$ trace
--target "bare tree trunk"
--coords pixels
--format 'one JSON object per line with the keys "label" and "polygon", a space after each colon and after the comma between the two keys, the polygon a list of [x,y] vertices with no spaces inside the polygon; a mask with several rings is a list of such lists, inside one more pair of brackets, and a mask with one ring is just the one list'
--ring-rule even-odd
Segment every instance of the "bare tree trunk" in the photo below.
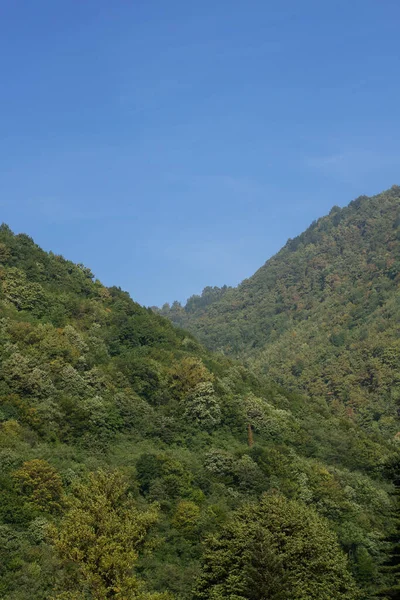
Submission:
{"label": "bare tree trunk", "polygon": [[250,423],[249,422],[247,426],[248,438],[248,446],[251,447],[252,447],[254,443],[253,436],[253,432],[252,427]]}

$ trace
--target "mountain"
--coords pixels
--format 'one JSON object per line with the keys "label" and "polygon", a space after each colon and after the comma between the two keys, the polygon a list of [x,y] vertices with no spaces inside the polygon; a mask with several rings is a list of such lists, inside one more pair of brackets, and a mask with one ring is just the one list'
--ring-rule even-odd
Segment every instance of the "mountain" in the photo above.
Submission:
{"label": "mountain", "polygon": [[165,305],[159,312],[193,333],[209,348],[243,360],[287,388],[305,393],[315,398],[325,398],[337,413],[343,411],[369,431],[381,430],[385,435],[396,435],[398,428],[397,412],[400,404],[400,186],[394,186],[387,191],[372,197],[361,196],[344,208],[333,207],[328,215],[314,222],[304,233],[291,240],[251,277],[235,288],[206,288],[201,296],[192,296],[184,307],[175,302],[171,307]]}
{"label": "mountain", "polygon": [[[219,353],[208,351],[191,334],[172,325],[168,320],[137,304],[121,288],[103,286],[86,267],[40,249],[28,235],[14,233],[5,225],[0,226],[0,597],[9,600],[145,599],[156,600],[224,597],[217,590],[231,590],[240,598],[288,597],[295,584],[299,600],[372,598],[380,589],[392,590],[394,578],[392,545],[398,523],[392,472],[398,462],[397,440],[392,437],[389,411],[387,426],[365,431],[347,411],[339,411],[316,394],[305,396],[278,385],[268,376]],[[283,250],[288,279],[298,261],[289,261],[312,243],[304,239]],[[384,300],[396,282],[394,262],[388,261],[387,287],[375,292]],[[305,313],[313,308],[287,306],[289,292],[279,301],[285,314]],[[393,191],[382,204],[383,216],[396,201]],[[318,287],[321,298],[336,286],[328,282]],[[218,304],[238,291],[222,290]],[[392,230],[381,234],[396,245]],[[259,273],[256,278],[260,283],[273,278]],[[389,310],[384,303],[373,311]],[[261,314],[254,299],[254,315]],[[278,341],[290,327],[282,327]],[[246,309],[234,306],[242,316]],[[323,235],[314,227],[316,237]]]}

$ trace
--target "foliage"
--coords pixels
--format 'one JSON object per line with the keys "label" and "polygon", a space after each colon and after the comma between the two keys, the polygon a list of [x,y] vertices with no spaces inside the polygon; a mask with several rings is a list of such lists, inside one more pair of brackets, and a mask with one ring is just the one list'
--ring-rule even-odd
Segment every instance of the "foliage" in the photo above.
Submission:
{"label": "foliage", "polygon": [[60,476],[55,469],[44,460],[37,459],[24,462],[20,469],[14,472],[13,476],[16,481],[20,492],[27,498],[29,503],[39,510],[52,512],[61,510],[61,506],[63,490],[62,481]]}
{"label": "foliage", "polygon": [[371,198],[365,196],[355,200],[343,209],[336,207],[328,215],[316,221],[301,235],[288,241],[284,247],[251,277],[242,282],[237,288],[205,289],[202,296],[190,298],[184,308],[174,303],[172,309],[165,305],[160,313],[196,334],[208,347],[242,359],[286,387],[328,400],[335,412],[344,412],[370,432],[380,429],[384,435],[394,435],[397,431],[396,412],[399,404],[400,366],[400,186],[394,186],[389,190]]}
{"label": "foliage", "polygon": [[119,472],[109,473],[101,470],[90,475],[87,482],[76,484],[68,501],[68,509],[58,525],[51,528],[50,532],[53,543],[63,563],[67,566],[72,562],[77,571],[72,571],[68,584],[72,587],[72,593],[89,593],[93,599],[104,600],[108,598],[124,599],[128,598],[141,597],[140,583],[133,570],[138,558],[139,551],[145,547],[148,531],[157,521],[157,510],[154,506],[144,511],[139,511],[134,501],[129,497],[127,484]]}
{"label": "foliage", "polygon": [[206,429],[211,429],[219,424],[221,417],[219,404],[214,392],[213,386],[211,382],[202,382],[197,384],[187,397],[184,403],[184,416],[188,418],[188,420],[197,425]]}
{"label": "foliage", "polygon": [[296,600],[323,600],[340,599],[353,600],[359,597],[356,586],[347,569],[346,561],[335,536],[330,529],[328,523],[313,510],[295,501],[289,501],[278,495],[269,496],[265,495],[258,504],[246,505],[232,517],[220,533],[206,540],[202,571],[194,597],[197,600],[233,598],[240,600],[279,600],[289,598]]}
{"label": "foliage", "polygon": [[[398,521],[393,483],[387,469],[397,458],[399,447],[394,432],[392,379],[396,373],[396,343],[380,344],[374,355],[378,383],[374,392],[376,415],[371,422],[369,403],[362,411],[336,399],[329,402],[316,393],[302,394],[278,385],[268,376],[222,355],[206,350],[191,334],[174,327],[168,320],[137,304],[118,287],[105,288],[87,268],[41,250],[27,235],[15,235],[4,225],[0,227],[0,466],[0,597],[9,600],[128,597],[190,600],[201,566],[204,536],[221,536],[227,523],[257,506],[262,493],[276,491],[314,517],[303,520],[311,535],[318,515],[347,555],[349,567],[365,599],[392,585],[393,577],[384,564],[393,557],[393,537]],[[291,375],[280,372],[281,381],[299,377],[310,368],[304,351]],[[338,360],[347,343],[339,333],[327,346]],[[234,293],[227,288],[221,293],[209,290],[206,310]],[[275,570],[270,566],[271,578],[281,585],[286,584],[277,561]],[[384,319],[380,321],[381,335],[388,336]],[[248,427],[253,433],[254,445],[248,446]],[[194,302],[191,310],[195,316],[198,306]],[[377,367],[385,361],[385,372]]]}

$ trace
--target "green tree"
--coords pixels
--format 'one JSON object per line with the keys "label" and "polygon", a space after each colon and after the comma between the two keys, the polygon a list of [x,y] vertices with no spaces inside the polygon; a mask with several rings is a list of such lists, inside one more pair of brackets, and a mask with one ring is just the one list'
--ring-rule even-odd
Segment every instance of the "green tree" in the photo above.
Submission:
{"label": "green tree", "polygon": [[183,500],[178,503],[175,512],[172,518],[172,524],[179,530],[189,535],[195,531],[198,525],[200,514],[200,509],[197,504],[189,500]]}
{"label": "green tree", "polygon": [[139,510],[134,500],[130,497],[125,479],[119,471],[109,472],[101,470],[89,475],[87,481],[76,484],[73,495],[69,498],[67,511],[59,524],[50,528],[50,536],[63,564],[67,566],[73,564],[75,568],[68,581],[68,588],[62,592],[74,593],[90,591],[90,598],[97,600],[115,599],[122,600],[146,597],[142,584],[134,570],[140,553],[147,545],[147,535],[158,519],[158,511],[155,505],[146,510]]}
{"label": "green tree", "polygon": [[282,495],[264,495],[259,503],[244,505],[225,526],[220,534],[209,538],[205,545],[202,570],[194,595],[195,600],[220,600],[228,598],[239,600],[285,600],[289,598],[293,600],[353,600],[360,597],[347,567],[347,561],[338,544],[336,536],[330,529],[327,521],[310,508],[300,502],[287,500]]}
{"label": "green tree", "polygon": [[215,395],[213,384],[210,382],[202,382],[197,384],[190,394],[187,397],[184,402],[184,416],[191,422],[196,425],[205,429],[211,429],[219,424],[221,417],[221,413],[218,401]]}
{"label": "green tree", "polygon": [[20,491],[27,499],[28,503],[37,509],[49,512],[57,512],[61,510],[62,502],[63,489],[61,477],[58,473],[46,460],[35,459],[30,461],[24,462],[20,469],[14,472],[13,476]]}
{"label": "green tree", "polygon": [[212,374],[205,367],[201,359],[189,356],[184,358],[179,362],[175,363],[170,370],[171,389],[178,398],[183,398],[195,388],[198,384],[206,382],[212,382],[214,378]]}

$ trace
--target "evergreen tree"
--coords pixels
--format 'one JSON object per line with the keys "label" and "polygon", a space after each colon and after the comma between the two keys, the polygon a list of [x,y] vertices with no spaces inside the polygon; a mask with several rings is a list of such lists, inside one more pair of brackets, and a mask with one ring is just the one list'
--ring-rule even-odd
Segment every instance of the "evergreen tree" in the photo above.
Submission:
{"label": "evergreen tree", "polygon": [[361,597],[348,570],[347,561],[339,546],[336,536],[330,529],[326,520],[322,518],[312,509],[296,501],[289,501],[279,495],[264,495],[259,503],[245,506],[226,524],[221,533],[210,538],[206,541],[201,575],[194,594],[195,600],[222,600],[228,598],[239,600],[325,600],[354,600]]}

